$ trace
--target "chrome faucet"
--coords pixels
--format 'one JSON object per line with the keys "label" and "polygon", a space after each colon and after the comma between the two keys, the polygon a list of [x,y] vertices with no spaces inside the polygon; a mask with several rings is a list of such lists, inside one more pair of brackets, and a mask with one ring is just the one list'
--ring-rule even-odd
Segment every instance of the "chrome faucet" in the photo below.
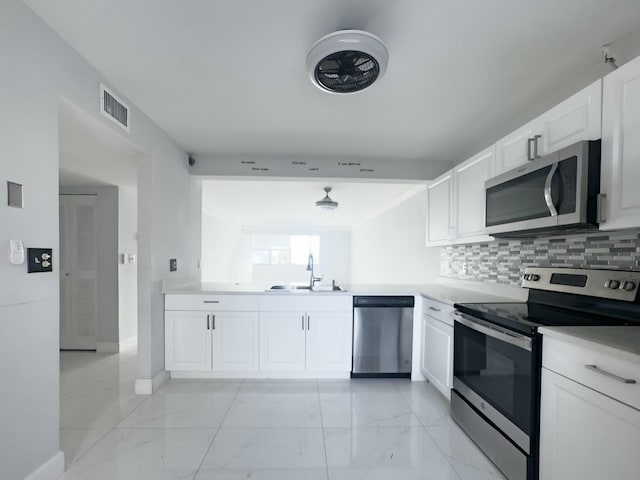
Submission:
{"label": "chrome faucet", "polygon": [[311,272],[310,277],[309,289],[312,290],[315,285],[316,282],[320,281],[324,277],[315,277],[314,274],[314,261],[313,256],[310,252],[308,262],[306,269],[306,270]]}

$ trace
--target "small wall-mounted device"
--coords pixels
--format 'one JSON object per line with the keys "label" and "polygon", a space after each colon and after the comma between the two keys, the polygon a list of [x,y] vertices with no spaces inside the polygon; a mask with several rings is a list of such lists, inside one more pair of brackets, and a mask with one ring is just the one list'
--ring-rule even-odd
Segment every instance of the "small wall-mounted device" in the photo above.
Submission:
{"label": "small wall-mounted device", "polygon": [[53,271],[52,264],[52,249],[48,248],[27,248],[28,269],[28,273],[49,272]]}
{"label": "small wall-mounted device", "polygon": [[23,208],[23,186],[24,185],[9,181],[7,182],[8,202],[8,206],[18,208]]}
{"label": "small wall-mounted device", "polygon": [[193,158],[190,154],[188,157],[188,162],[189,166],[194,166],[196,162],[194,156]]}
{"label": "small wall-mounted device", "polygon": [[24,246],[22,240],[9,240],[9,259],[10,263],[16,265],[20,265],[24,263],[25,255]]}
{"label": "small wall-mounted device", "polygon": [[170,259],[169,262],[169,271],[172,272],[177,271],[177,259]]}

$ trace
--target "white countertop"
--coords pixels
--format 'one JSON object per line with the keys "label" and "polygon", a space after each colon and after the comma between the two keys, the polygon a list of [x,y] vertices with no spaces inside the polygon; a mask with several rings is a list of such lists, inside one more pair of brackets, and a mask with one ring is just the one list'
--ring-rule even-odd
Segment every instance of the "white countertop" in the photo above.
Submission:
{"label": "white countertop", "polygon": [[573,326],[569,327],[544,327],[539,329],[540,333],[568,342],[581,344],[593,348],[593,347],[611,352],[617,355],[622,355],[636,362],[640,362],[640,326]]}
{"label": "white countertop", "polygon": [[418,295],[451,305],[460,302],[468,303],[491,302],[505,302],[524,301],[509,295],[514,291],[505,289],[505,296],[494,295],[495,288],[491,293],[481,291],[480,287],[472,286],[465,288],[437,283],[433,284],[411,285],[406,284],[384,285],[379,284],[371,285],[364,284],[344,285],[345,291],[313,291],[303,290],[285,291],[273,290],[265,291],[265,287],[247,284],[190,283],[182,286],[166,288],[163,293],[168,294],[257,294],[280,295],[367,295]]}

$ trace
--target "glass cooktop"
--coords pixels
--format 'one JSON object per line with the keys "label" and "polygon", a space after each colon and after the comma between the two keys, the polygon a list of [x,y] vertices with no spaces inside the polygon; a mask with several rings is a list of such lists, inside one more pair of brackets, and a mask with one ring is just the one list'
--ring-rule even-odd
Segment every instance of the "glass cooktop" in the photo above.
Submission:
{"label": "glass cooktop", "polygon": [[515,303],[467,303],[455,304],[455,308],[465,314],[526,334],[535,334],[539,326],[588,326],[611,325],[640,325],[640,317],[634,315],[630,317],[625,314],[617,315],[612,315],[607,311],[581,311],[535,303],[513,302]]}

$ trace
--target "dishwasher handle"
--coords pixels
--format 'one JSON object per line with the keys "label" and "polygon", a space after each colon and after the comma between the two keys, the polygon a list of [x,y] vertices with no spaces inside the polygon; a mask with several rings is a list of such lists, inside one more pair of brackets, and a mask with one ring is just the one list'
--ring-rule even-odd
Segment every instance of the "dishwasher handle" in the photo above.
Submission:
{"label": "dishwasher handle", "polygon": [[415,300],[414,296],[353,296],[353,304],[354,308],[413,308],[415,304]]}

